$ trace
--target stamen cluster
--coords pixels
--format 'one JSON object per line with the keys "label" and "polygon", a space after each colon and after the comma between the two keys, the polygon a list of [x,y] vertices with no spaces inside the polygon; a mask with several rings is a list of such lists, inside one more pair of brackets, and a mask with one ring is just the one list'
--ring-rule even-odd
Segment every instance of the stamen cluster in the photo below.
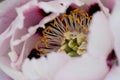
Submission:
{"label": "stamen cluster", "polygon": [[72,11],[68,14],[61,14],[61,15],[57,17],[53,20],[47,23],[46,27],[42,32],[43,36],[37,41],[35,46],[36,50],[40,52],[40,55],[43,55],[49,53],[53,51],[65,51],[68,55],[72,56],[72,57],[81,55],[86,52],[87,43],[88,41],[87,42],[87,37],[89,30],[88,32],[89,23],[90,25],[91,16],[89,16],[89,14],[83,10],[82,10],[78,8],[79,9],[76,9]]}

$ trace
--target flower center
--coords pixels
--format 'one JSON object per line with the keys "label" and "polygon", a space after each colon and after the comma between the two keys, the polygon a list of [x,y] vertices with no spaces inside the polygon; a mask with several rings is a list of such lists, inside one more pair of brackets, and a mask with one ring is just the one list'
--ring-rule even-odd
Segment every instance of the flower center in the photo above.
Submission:
{"label": "flower center", "polygon": [[72,11],[71,10],[70,14],[62,14],[58,17],[54,19],[54,20],[48,23],[47,23],[46,27],[42,32],[43,36],[37,41],[35,47],[38,52],[39,50],[39,54],[36,55],[44,55],[53,51],[60,52],[58,51],[62,51],[66,52],[66,54],[70,55],[72,57],[79,56],[85,53],[86,51],[87,44],[88,40],[87,42],[87,37],[89,30],[88,32],[89,23],[90,25],[91,16],[87,15],[89,14],[83,10],[79,9],[76,9]]}
{"label": "flower center", "polygon": [[87,42],[87,36],[85,34],[76,32],[67,32],[65,33],[64,34],[64,38],[62,42],[62,45],[58,51],[65,51],[69,56],[73,57],[81,55],[86,52]]}

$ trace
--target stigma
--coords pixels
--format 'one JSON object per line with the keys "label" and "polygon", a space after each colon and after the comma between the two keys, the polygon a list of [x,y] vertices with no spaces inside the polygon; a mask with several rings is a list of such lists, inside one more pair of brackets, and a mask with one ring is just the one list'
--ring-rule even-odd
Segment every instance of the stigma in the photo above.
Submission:
{"label": "stigma", "polygon": [[89,27],[91,19],[91,15],[90,17],[89,15],[86,11],[82,10],[80,8],[73,10],[68,14],[64,14],[66,13],[60,15],[60,16],[57,17],[53,20],[47,23],[46,27],[45,28],[42,32],[42,37],[36,42],[35,47],[36,50],[40,53],[35,55],[41,55],[39,56],[45,55],[51,52],[63,52],[63,51],[67,54],[72,57],[75,57],[83,55],[87,50],[88,39],[87,38],[89,31]]}

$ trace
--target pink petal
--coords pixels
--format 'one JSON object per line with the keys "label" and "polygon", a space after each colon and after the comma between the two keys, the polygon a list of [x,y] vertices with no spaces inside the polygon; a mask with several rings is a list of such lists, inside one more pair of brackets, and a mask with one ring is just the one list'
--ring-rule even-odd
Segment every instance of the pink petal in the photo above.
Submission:
{"label": "pink petal", "polygon": [[[15,8],[20,6],[24,4],[30,0],[22,0],[18,1],[14,0],[8,1],[10,0],[6,0],[1,3],[0,4],[0,34],[4,31],[6,31],[4,30],[8,28],[8,27],[15,18],[17,15],[15,9]],[[10,5],[9,6],[9,4],[10,4]],[[4,26],[4,27],[3,28],[3,26]]]}
{"label": "pink petal", "polygon": [[112,11],[114,7],[115,3],[115,0],[101,0],[103,4],[107,7]]}
{"label": "pink petal", "polygon": [[2,42],[1,40],[2,43],[0,43],[0,52],[1,50],[0,56],[7,55],[6,52],[7,54],[10,50],[10,46],[8,45],[10,42],[10,38],[6,39]]}
{"label": "pink petal", "polygon": [[[2,55],[6,55],[6,52],[7,54],[10,50],[9,46],[10,47],[8,44],[10,44],[10,38],[8,38],[7,37],[7,40],[5,36],[9,34],[10,27],[8,27],[15,18],[17,15],[15,11],[15,8],[24,4],[29,1],[27,0],[16,1],[18,2],[14,1],[16,0],[8,1],[10,0],[6,0],[1,3],[0,4],[0,50],[2,53],[1,52],[0,57]],[[9,5],[10,4],[12,5]]]}
{"label": "pink petal", "polygon": [[[8,58],[7,54],[10,50],[10,45],[9,47],[10,42],[10,38],[9,38],[5,35],[9,35],[9,31],[11,27],[8,27],[15,18],[17,15],[15,11],[15,8],[24,4],[29,1],[27,0],[16,1],[18,2],[14,1],[16,0],[8,1],[10,0],[6,0],[1,3],[0,4],[0,52],[1,50],[0,56],[6,56],[6,58]],[[9,62],[8,64],[10,64]],[[12,5],[9,5],[10,4]]]}
{"label": "pink petal", "polygon": [[103,80],[106,75],[107,74],[109,69],[106,64],[106,59],[109,52],[111,51],[112,47],[112,40],[113,42],[109,27],[107,18],[106,17],[103,13],[104,12],[97,12],[93,17],[92,22],[90,26],[90,31],[88,41],[88,49],[87,53],[86,53],[82,56],[74,59],[70,61],[64,66],[63,67],[57,74],[55,80]]}
{"label": "pink petal", "polygon": [[43,17],[47,16],[45,14],[39,7],[35,6],[33,7],[32,7],[25,11],[24,14],[25,20],[24,21],[24,25],[26,28],[32,26],[37,25],[40,21],[41,19],[42,21]]}
{"label": "pink petal", "polygon": [[[12,35],[11,42],[10,40],[11,53],[10,51],[9,55],[13,63],[12,62],[12,66],[18,66],[20,67],[20,65],[22,62],[25,57],[26,57],[27,54],[28,56],[28,53],[27,53],[24,55],[24,53],[26,53],[21,51],[24,51],[24,47],[27,43],[25,45],[25,41],[28,39],[29,41],[29,37],[31,37],[32,36],[34,32],[33,33],[29,33],[28,30],[30,27],[35,25],[39,23],[41,19],[45,16],[42,12],[41,9],[40,10],[37,6],[37,1],[32,1],[19,8],[17,10],[18,15],[16,19],[12,24],[12,26],[11,24],[12,28],[10,32]],[[17,62],[19,62],[19,66],[18,63]],[[33,48],[32,45],[31,47]],[[22,59],[23,55],[24,57],[24,58],[23,57]],[[37,17],[34,17],[35,16]]]}
{"label": "pink petal", "polygon": [[40,36],[36,34],[37,35],[34,35],[27,39],[21,47],[23,49],[20,49],[20,45],[18,46],[16,46],[18,52],[16,53],[19,53],[19,50],[21,52],[18,59],[17,60],[17,61],[12,63],[13,66],[19,68],[20,70],[22,63],[23,63],[25,58],[27,58],[27,57],[31,51],[34,47],[36,42],[40,37]]}

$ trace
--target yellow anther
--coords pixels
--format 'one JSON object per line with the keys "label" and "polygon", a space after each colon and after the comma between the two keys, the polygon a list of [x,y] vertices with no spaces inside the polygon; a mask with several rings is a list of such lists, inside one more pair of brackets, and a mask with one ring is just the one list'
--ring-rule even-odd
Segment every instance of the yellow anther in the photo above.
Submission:
{"label": "yellow anther", "polygon": [[67,23],[66,26],[66,32],[68,32],[69,28],[68,30],[69,27]]}
{"label": "yellow anther", "polygon": [[76,18],[76,20],[80,26],[83,26],[80,20],[80,18]]}
{"label": "yellow anther", "polygon": [[57,23],[56,19],[55,18],[54,21],[54,27]]}
{"label": "yellow anther", "polygon": [[64,14],[62,14],[62,20],[61,18],[62,22],[68,15]]}
{"label": "yellow anther", "polygon": [[40,44],[41,44],[41,40],[38,40],[35,45],[36,50],[39,51],[41,49],[37,46]]}

